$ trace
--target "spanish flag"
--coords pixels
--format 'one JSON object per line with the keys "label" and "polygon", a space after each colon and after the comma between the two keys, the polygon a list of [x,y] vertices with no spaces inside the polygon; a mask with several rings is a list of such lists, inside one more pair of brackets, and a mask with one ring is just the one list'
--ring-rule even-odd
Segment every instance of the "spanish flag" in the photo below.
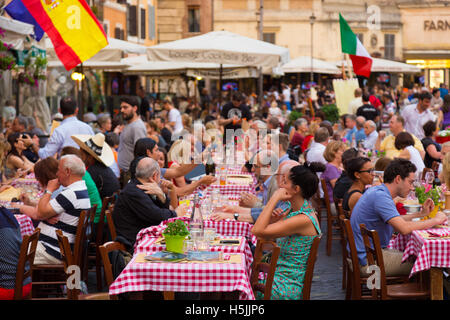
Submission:
{"label": "spanish flag", "polygon": [[106,35],[101,25],[89,7],[85,0],[22,0],[23,4],[36,21],[47,34],[52,42],[57,55],[67,70],[71,69],[90,58],[108,44]]}

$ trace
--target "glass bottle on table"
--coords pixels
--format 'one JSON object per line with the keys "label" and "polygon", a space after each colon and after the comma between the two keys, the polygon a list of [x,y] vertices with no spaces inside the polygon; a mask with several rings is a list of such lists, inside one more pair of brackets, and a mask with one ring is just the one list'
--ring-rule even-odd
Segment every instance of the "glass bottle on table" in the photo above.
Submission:
{"label": "glass bottle on table", "polygon": [[191,237],[191,239],[195,242],[203,238],[203,228],[204,230],[203,222],[203,218],[200,206],[200,201],[197,195],[194,200],[194,204],[192,213],[190,219],[189,226]]}

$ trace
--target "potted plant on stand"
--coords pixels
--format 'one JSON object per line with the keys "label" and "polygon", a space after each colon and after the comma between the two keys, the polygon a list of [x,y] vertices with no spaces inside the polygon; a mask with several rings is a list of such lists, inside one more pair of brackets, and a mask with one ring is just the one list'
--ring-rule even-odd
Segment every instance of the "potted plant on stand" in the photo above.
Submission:
{"label": "potted plant on stand", "polygon": [[176,220],[176,221],[168,223],[167,227],[164,231],[163,236],[165,240],[166,246],[166,251],[178,253],[183,253],[184,241],[189,234],[186,224],[181,220]]}

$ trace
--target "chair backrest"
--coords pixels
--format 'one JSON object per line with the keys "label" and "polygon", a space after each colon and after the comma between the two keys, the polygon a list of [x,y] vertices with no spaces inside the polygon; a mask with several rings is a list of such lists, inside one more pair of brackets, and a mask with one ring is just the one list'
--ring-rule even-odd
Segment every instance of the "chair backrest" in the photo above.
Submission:
{"label": "chair backrest", "polygon": [[[126,250],[125,246],[121,243],[119,242],[111,241],[99,246],[100,255],[101,255],[103,263],[103,267],[106,281],[108,288],[112,284],[114,280],[113,276],[112,267],[109,257],[109,252],[111,252],[115,250]],[[117,296],[110,296],[110,299],[114,300],[117,299]]]}
{"label": "chair backrest", "polygon": [[[23,236],[22,242],[19,255],[19,259],[16,272],[15,288],[14,295],[14,300],[21,300],[23,297],[23,281],[27,278],[32,276],[32,267],[34,260],[36,249],[40,233],[40,229],[36,228],[32,235],[28,236],[28,235]],[[25,271],[27,262],[29,267],[27,272]]]}
{"label": "chair backrest", "polygon": [[328,187],[327,187],[325,179],[320,179],[321,181],[322,188],[324,195],[324,199],[327,211],[327,215],[329,218],[332,214],[331,209],[331,203],[329,197],[328,191]]}
{"label": "chair backrest", "polygon": [[339,219],[343,233],[344,240],[345,246],[343,246],[343,253],[348,262],[350,269],[351,267],[350,273],[351,274],[347,275],[352,277],[352,283],[354,284],[352,290],[352,294],[353,298],[357,299],[361,299],[361,295],[362,295],[360,283],[361,276],[358,257],[354,237],[353,231],[351,225],[350,220],[344,216],[345,215],[340,214]]}
{"label": "chair backrest", "polygon": [[87,235],[86,234],[88,226],[90,222],[90,217],[89,213],[92,213],[91,209],[88,211],[83,209],[80,214],[77,228],[75,240],[73,253],[74,257],[74,263],[81,267],[82,263],[83,253],[87,248],[85,244],[87,239]]}
{"label": "chair backrest", "polygon": [[310,253],[307,262],[306,270],[302,294],[303,296],[303,300],[310,300],[310,294],[315,263],[317,259],[318,250],[320,242],[322,236],[321,235],[314,238],[312,245],[310,249]]}
{"label": "chair backrest", "polygon": [[[64,267],[64,271],[67,275],[67,280],[70,276],[67,272],[69,266],[75,265],[75,257],[72,251],[67,237],[63,235],[62,231],[58,229],[55,231],[57,236],[58,242],[63,263]],[[79,290],[75,288],[71,289],[72,288],[67,287],[67,298],[71,300],[78,300]]]}
{"label": "chair backrest", "polygon": [[97,246],[101,245],[103,242],[104,236],[105,216],[106,216],[105,212],[113,207],[116,197],[114,193],[112,196],[103,198],[102,207],[98,224],[97,223],[96,237],[95,241]]}
{"label": "chair backrest", "polygon": [[[276,268],[277,262],[280,252],[280,247],[274,242],[265,240],[258,238],[257,244],[256,246],[253,264],[252,268],[251,283],[254,292],[260,292],[264,295],[263,300],[270,300],[274,276]],[[270,253],[270,263],[262,261],[264,257],[264,253]],[[264,273],[265,277],[265,281],[264,284],[259,282],[259,276],[260,272]]]}
{"label": "chair backrest", "polygon": [[365,247],[368,266],[376,265],[380,271],[380,290],[372,289],[374,296],[378,291],[382,300],[388,299],[387,298],[386,277],[385,272],[384,263],[381,246],[378,234],[376,230],[368,230],[364,224],[360,224],[361,233]]}
{"label": "chair backrest", "polygon": [[116,239],[117,235],[117,234],[113,219],[112,218],[112,211],[108,210],[105,213],[107,220],[107,222],[109,229],[111,237],[112,240]]}

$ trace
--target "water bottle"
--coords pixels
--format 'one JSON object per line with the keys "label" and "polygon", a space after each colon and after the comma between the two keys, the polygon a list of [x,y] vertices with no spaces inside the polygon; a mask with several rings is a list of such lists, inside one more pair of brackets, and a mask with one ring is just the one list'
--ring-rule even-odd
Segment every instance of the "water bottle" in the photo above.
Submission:
{"label": "water bottle", "polygon": [[202,213],[200,207],[200,201],[198,195],[194,198],[194,205],[192,213],[190,219],[189,227],[192,240],[196,241],[197,240],[203,237],[203,218]]}

